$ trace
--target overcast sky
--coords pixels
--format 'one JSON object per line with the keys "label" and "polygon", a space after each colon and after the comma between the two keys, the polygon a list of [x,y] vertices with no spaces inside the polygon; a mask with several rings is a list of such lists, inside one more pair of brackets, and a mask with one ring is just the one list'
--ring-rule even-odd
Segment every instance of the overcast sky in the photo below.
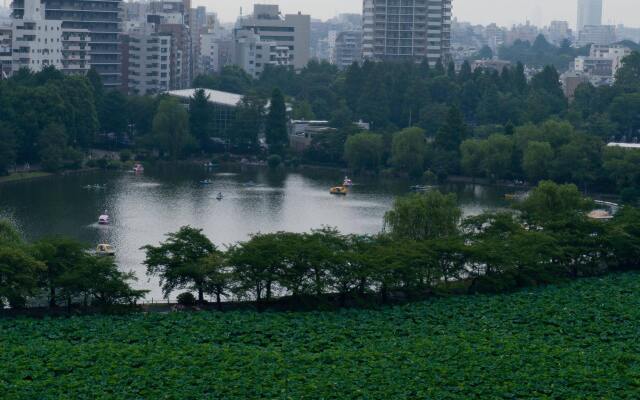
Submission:
{"label": "overcast sky", "polygon": [[[453,0],[453,14],[460,20],[485,24],[496,22],[501,25],[508,25],[529,20],[537,25],[546,24],[552,20],[568,20],[574,26],[576,17],[577,0]],[[210,10],[216,11],[224,22],[235,21],[242,6],[245,14],[250,13],[254,3],[263,3],[280,4],[282,11],[286,13],[294,13],[298,11],[311,14],[313,18],[328,19],[339,13],[352,12],[361,14],[362,0],[266,0],[262,1],[246,0],[192,0],[197,5],[205,5]],[[605,6],[604,22],[612,24],[622,23],[628,26],[635,26],[640,27],[640,0],[604,0]]]}

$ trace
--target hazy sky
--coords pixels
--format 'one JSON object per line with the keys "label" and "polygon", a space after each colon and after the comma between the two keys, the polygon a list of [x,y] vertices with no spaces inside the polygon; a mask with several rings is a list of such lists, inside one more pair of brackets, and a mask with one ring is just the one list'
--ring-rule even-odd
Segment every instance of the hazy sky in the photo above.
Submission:
{"label": "hazy sky", "polygon": [[[461,20],[485,24],[492,22],[496,22],[501,25],[508,25],[529,20],[538,25],[546,24],[551,20],[568,20],[574,26],[576,17],[577,0],[453,0],[453,9],[454,16]],[[298,11],[311,14],[313,18],[327,19],[343,12],[350,12],[361,13],[362,5],[362,0],[262,0],[258,1],[250,0],[193,0],[195,5],[205,5],[208,9],[218,12],[222,20],[227,22],[236,21],[241,6],[245,14],[250,13],[254,3],[263,3],[280,4],[282,11],[286,13],[294,13]],[[604,22],[614,24],[623,23],[629,26],[640,26],[640,0],[604,0],[605,6]]]}

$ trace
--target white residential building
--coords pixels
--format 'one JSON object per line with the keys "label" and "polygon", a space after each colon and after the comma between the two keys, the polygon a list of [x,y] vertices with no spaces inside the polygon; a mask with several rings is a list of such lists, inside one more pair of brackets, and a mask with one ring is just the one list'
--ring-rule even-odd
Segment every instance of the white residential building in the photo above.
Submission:
{"label": "white residential building", "polygon": [[363,58],[377,60],[396,59],[408,59],[419,61],[427,58],[430,64],[434,65],[440,60],[446,62],[450,57],[452,0],[363,0]]}
{"label": "white residential building", "polygon": [[573,71],[588,77],[590,82],[595,86],[608,85],[613,84],[616,75],[618,71],[622,66],[623,59],[627,56],[631,54],[631,49],[620,45],[602,46],[604,45],[592,45],[589,56],[582,56],[578,57],[574,60]]}
{"label": "white residential building", "polygon": [[280,45],[276,41],[264,40],[261,36],[250,29],[244,29],[235,31],[235,63],[246,72],[253,77],[257,78],[261,75],[267,65],[282,66],[292,66],[292,60],[290,46]]}
{"label": "white residential building", "polygon": [[285,47],[289,50],[290,64],[297,70],[304,68],[308,64],[310,57],[310,31],[311,19],[309,15],[297,14],[286,14],[283,18],[277,5],[256,4],[252,15],[240,18],[237,23],[236,31],[243,31],[250,30],[260,36],[261,41],[274,42],[277,47]]}
{"label": "white residential building", "polygon": [[130,32],[128,36],[128,70],[126,75],[128,76],[128,91],[133,94],[144,95],[156,94],[170,90],[172,82],[170,62],[171,62],[172,36],[168,34],[161,34],[156,32],[152,24],[150,24],[137,31]]}
{"label": "white residential building", "polygon": [[0,25],[0,80],[8,78],[12,71],[12,30],[10,25]]}
{"label": "white residential building", "polygon": [[44,5],[38,0],[25,0],[22,19],[12,21],[12,52],[13,56],[12,65],[13,73],[24,68],[37,72],[50,65],[58,69],[62,69],[62,20],[45,20],[45,12]]}
{"label": "white residential building", "polygon": [[362,59],[362,31],[347,31],[338,34],[335,45],[335,49],[333,58],[334,60],[334,64],[338,66],[339,69],[346,69],[354,63],[360,63]]}

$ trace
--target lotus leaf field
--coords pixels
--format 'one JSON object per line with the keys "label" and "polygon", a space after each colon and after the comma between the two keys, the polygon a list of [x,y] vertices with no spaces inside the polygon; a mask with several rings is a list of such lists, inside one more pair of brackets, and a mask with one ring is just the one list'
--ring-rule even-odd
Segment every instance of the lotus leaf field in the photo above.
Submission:
{"label": "lotus leaf field", "polygon": [[382,310],[350,310],[334,313],[296,313],[210,312],[82,317],[63,319],[0,319],[0,396],[3,400],[26,399],[469,399],[640,399],[640,274],[620,274],[507,295],[451,297]]}

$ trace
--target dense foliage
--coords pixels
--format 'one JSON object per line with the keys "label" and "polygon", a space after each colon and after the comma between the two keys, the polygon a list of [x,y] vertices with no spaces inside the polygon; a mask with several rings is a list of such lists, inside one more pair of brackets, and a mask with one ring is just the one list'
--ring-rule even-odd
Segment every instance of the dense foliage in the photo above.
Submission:
{"label": "dense foliage", "polygon": [[34,304],[38,305],[44,299],[48,299],[49,307],[54,308],[63,304],[69,307],[76,305],[106,307],[118,304],[131,304],[145,295],[146,291],[134,290],[128,283],[136,278],[133,274],[120,271],[113,259],[98,257],[88,253],[86,247],[79,243],[65,238],[46,238],[34,243],[25,243],[13,227],[6,221],[0,219],[0,308],[10,307],[14,309],[18,309]]}
{"label": "dense foliage", "polygon": [[510,295],[453,297],[380,310],[347,310],[336,313],[207,313],[140,314],[125,316],[102,316],[36,320],[28,319],[0,320],[0,364],[10,367],[0,368],[0,391],[4,400],[76,398],[144,399],[257,399],[461,399],[637,399],[640,395],[640,343],[636,337],[640,318],[640,276],[631,273],[576,281],[568,285],[525,291]]}

